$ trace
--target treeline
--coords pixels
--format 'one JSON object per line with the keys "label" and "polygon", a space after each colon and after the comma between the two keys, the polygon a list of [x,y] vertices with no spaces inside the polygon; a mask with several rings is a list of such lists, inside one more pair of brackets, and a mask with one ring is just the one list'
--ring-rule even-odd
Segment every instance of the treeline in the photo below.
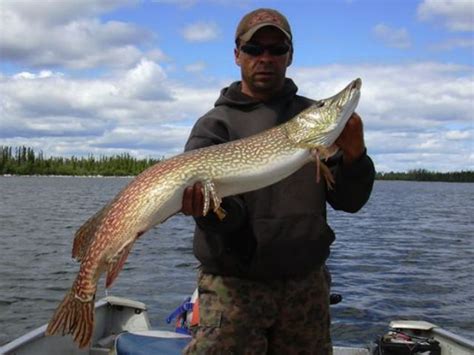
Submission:
{"label": "treeline", "polygon": [[[97,158],[92,155],[85,157],[78,158],[74,156],[70,158],[56,157],[45,158],[42,151],[36,152],[31,148],[23,146],[19,147],[0,146],[0,175],[10,174],[13,175],[61,175],[84,176],[135,176],[161,159],[138,159],[131,156],[127,153],[114,156],[102,156]],[[450,172],[446,173],[434,172],[423,169],[418,169],[405,172],[399,172],[377,173],[376,178],[378,180],[434,181],[455,182],[474,182],[474,171]]]}
{"label": "treeline", "polygon": [[23,146],[19,147],[0,146],[0,174],[4,175],[8,174],[17,175],[59,175],[82,176],[130,176],[137,175],[145,169],[159,161],[159,159],[138,159],[131,156],[127,153],[110,157],[106,156],[97,157],[91,156],[78,158],[74,156],[70,158],[58,157],[53,157],[45,158],[42,151],[36,152],[31,148]]}
{"label": "treeline", "polygon": [[410,170],[407,172],[399,172],[377,173],[376,178],[378,180],[395,180],[418,181],[462,182],[474,182],[474,171],[446,172],[448,173],[434,172],[423,169],[416,169],[414,170]]}

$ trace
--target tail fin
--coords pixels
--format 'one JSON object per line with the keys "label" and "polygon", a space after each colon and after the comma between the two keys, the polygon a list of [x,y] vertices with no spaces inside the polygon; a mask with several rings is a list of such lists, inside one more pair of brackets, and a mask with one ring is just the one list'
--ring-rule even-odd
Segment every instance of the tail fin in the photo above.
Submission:
{"label": "tail fin", "polygon": [[71,290],[65,297],[56,310],[50,322],[49,323],[45,334],[48,335],[60,334],[62,335],[71,334],[74,340],[81,349],[89,345],[90,345],[93,331],[94,317],[94,301],[92,300],[84,302],[74,296],[74,294]]}

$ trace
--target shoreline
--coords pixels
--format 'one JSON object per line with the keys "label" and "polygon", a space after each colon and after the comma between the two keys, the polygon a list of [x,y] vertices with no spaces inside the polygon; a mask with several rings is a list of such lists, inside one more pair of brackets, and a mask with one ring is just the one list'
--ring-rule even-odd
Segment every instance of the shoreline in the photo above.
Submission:
{"label": "shoreline", "polygon": [[0,177],[51,177],[72,178],[134,178],[137,176],[135,175],[115,175],[117,176],[109,175],[66,175],[44,174],[23,174],[25,175],[19,174],[0,174]]}
{"label": "shoreline", "polygon": [[[15,177],[24,177],[28,178],[41,177],[48,177],[71,178],[116,178],[133,179],[138,175],[67,175],[45,174],[0,174],[0,177],[6,177],[4,178]],[[467,181],[433,180],[429,180],[407,179],[397,179],[377,178],[376,176],[375,181],[388,181],[411,182],[429,182],[434,183],[438,182],[451,183],[474,183],[474,181]]]}

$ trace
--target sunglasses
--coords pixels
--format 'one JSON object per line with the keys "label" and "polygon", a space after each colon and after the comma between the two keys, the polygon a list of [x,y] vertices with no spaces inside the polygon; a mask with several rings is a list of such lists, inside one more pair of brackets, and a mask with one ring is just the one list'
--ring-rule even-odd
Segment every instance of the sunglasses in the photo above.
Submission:
{"label": "sunglasses", "polygon": [[273,56],[281,56],[286,54],[290,50],[290,46],[286,44],[266,45],[248,43],[241,46],[240,48],[243,52],[252,56],[258,56],[262,55],[267,50],[269,54]]}

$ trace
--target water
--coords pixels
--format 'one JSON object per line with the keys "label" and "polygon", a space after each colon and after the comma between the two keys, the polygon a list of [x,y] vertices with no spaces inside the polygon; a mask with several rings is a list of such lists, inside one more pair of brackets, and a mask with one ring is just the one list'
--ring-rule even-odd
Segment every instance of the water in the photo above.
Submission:
{"label": "water", "polygon": [[[332,307],[334,344],[339,345],[365,345],[384,332],[391,319],[421,319],[433,322],[463,336],[474,339],[474,220],[474,184],[462,184],[377,181],[370,202],[358,213],[353,215],[330,210],[328,218],[338,237],[333,246],[329,264],[333,277],[333,291],[343,294],[344,302]],[[0,177],[0,297],[0,345],[47,322],[77,273],[78,265],[70,256],[74,232],[81,224],[119,191],[130,180],[126,178],[7,177]],[[109,294],[129,297],[147,303],[153,326],[162,329],[172,329],[164,320],[172,310],[194,290],[197,263],[192,254],[192,219],[177,215],[148,233],[137,242],[130,255],[128,261]],[[97,298],[105,296],[102,281]]]}

